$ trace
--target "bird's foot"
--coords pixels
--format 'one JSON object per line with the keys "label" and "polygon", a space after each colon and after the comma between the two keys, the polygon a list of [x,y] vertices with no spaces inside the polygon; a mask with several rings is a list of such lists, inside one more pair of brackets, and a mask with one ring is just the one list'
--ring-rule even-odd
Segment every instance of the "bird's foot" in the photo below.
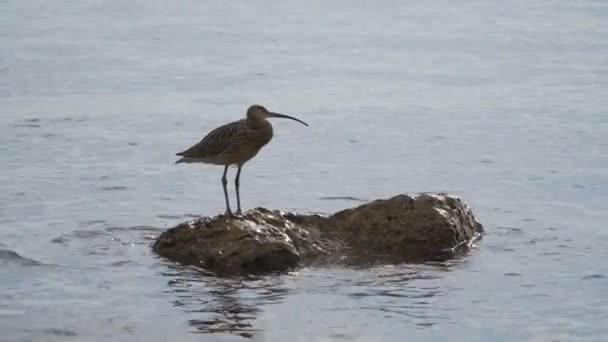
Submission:
{"label": "bird's foot", "polygon": [[230,217],[234,217],[235,216],[231,210],[229,209],[225,211],[224,216]]}

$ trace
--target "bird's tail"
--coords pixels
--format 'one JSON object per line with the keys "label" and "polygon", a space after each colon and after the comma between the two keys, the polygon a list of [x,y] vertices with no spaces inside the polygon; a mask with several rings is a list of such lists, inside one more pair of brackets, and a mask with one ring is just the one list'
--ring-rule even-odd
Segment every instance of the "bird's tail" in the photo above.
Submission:
{"label": "bird's tail", "polygon": [[176,161],[175,160],[175,164],[182,163],[200,163],[202,162],[201,159],[193,158],[184,156]]}

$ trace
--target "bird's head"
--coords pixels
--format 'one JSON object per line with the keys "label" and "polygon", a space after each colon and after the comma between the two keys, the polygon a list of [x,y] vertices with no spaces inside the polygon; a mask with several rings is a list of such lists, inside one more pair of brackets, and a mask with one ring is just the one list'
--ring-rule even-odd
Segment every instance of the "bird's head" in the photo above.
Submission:
{"label": "bird's head", "polygon": [[259,121],[264,120],[268,118],[285,118],[293,120],[298,122],[308,127],[308,124],[294,117],[287,115],[268,111],[266,108],[260,105],[251,105],[247,111],[247,120]]}

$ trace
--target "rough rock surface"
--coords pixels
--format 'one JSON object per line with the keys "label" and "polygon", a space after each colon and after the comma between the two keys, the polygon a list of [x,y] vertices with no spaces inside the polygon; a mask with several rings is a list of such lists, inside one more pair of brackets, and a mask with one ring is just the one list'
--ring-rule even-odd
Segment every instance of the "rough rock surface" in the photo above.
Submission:
{"label": "rough rock surface", "polygon": [[448,258],[456,252],[467,248],[471,242],[480,237],[483,229],[481,224],[476,221],[470,209],[457,197],[445,194],[419,194],[414,196],[400,195],[387,199],[376,200],[357,207],[340,211],[330,216],[312,215],[302,215],[261,208],[252,209],[241,218],[232,218],[222,215],[183,223],[162,233],[152,248],[160,255],[183,264],[197,265],[220,274],[251,273],[287,270],[315,263],[341,262],[364,263],[380,260],[389,262],[434,260]]}

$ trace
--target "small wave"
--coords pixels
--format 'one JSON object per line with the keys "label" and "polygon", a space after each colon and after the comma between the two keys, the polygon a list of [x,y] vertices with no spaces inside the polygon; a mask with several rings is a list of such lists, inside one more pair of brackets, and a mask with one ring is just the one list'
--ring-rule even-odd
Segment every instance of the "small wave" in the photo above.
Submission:
{"label": "small wave", "polygon": [[176,219],[180,219],[183,217],[180,215],[170,215],[163,214],[155,216],[160,219],[169,219],[171,220]]}
{"label": "small wave", "polygon": [[20,124],[14,124],[13,127],[17,127],[34,128],[38,128],[42,127],[38,124],[32,123],[22,123]]}
{"label": "small wave", "polygon": [[133,263],[133,261],[129,260],[119,260],[121,261],[116,261],[111,263],[110,265],[114,267],[119,267]]}
{"label": "small wave", "polygon": [[108,186],[104,187],[101,187],[100,190],[105,191],[119,191],[128,190],[128,187],[124,186]]}
{"label": "small wave", "polygon": [[109,227],[105,229],[107,232],[124,231],[143,231],[156,232],[164,230],[161,228],[150,226],[131,226],[129,227]]}
{"label": "small wave", "polygon": [[499,226],[495,228],[495,234],[500,235],[520,235],[524,233],[524,229],[518,227],[504,226]]}
{"label": "small wave", "polygon": [[20,255],[16,252],[11,250],[6,249],[2,249],[0,252],[0,262],[7,263],[11,263],[18,264],[22,266],[39,266],[43,264],[35,260],[24,257]]}
{"label": "small wave", "polygon": [[99,219],[97,220],[90,220],[85,222],[86,225],[92,225],[103,224],[107,223],[107,221]]}
{"label": "small wave", "polygon": [[604,279],[605,277],[604,275],[600,274],[588,274],[590,275],[586,275],[581,278],[583,280],[589,280],[600,279]]}
{"label": "small wave", "polygon": [[505,275],[503,276],[512,277],[517,277],[521,276],[521,273],[513,272],[508,272],[503,274]]}
{"label": "small wave", "polygon": [[40,330],[43,334],[48,335],[64,337],[73,337],[77,336],[77,333],[73,331],[65,329],[55,328],[47,328],[47,329]]}
{"label": "small wave", "polygon": [[318,198],[321,200],[343,200],[350,201],[363,202],[367,202],[366,200],[352,196],[325,196]]}
{"label": "small wave", "polygon": [[75,239],[80,240],[89,240],[98,238],[104,236],[109,236],[108,232],[104,230],[76,230],[68,234],[63,234],[52,239],[51,242],[56,244],[67,245],[69,244],[71,240]]}

